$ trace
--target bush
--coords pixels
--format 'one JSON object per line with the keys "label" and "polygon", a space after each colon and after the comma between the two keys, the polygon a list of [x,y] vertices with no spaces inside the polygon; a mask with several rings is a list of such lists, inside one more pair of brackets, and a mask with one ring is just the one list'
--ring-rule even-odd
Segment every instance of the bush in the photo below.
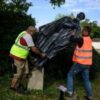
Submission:
{"label": "bush", "polygon": [[24,30],[30,25],[36,26],[35,25],[35,19],[30,16],[32,15],[28,15],[25,13],[20,12],[4,11],[0,11],[0,26],[1,24],[0,29],[0,60],[1,58],[0,63],[0,67],[1,71],[2,71],[6,72],[3,70],[11,70],[9,67],[9,60],[8,62],[9,58],[9,51],[11,47],[15,40],[15,39],[20,32]]}

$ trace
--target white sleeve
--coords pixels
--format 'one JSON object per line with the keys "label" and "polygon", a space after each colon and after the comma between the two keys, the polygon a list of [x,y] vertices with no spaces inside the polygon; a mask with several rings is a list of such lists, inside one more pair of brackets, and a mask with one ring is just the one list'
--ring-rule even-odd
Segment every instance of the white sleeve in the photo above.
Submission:
{"label": "white sleeve", "polygon": [[26,34],[26,35],[22,37],[26,40],[28,47],[32,47],[36,45],[34,43],[32,37],[30,34]]}

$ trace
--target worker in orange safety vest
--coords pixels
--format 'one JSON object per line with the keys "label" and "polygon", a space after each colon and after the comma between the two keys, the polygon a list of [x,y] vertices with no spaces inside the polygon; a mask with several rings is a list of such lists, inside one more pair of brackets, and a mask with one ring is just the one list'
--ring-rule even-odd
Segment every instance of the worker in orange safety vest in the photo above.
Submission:
{"label": "worker in orange safety vest", "polygon": [[73,97],[74,90],[73,87],[73,79],[74,75],[80,72],[81,72],[85,87],[87,95],[85,96],[86,100],[93,100],[92,93],[92,89],[91,84],[89,80],[89,71],[90,67],[92,64],[92,41],[90,37],[91,29],[89,26],[85,26],[82,31],[82,37],[77,38],[73,35],[75,35],[74,31],[70,39],[70,41],[74,42],[76,43],[76,47],[73,55],[73,60],[74,64],[68,73],[67,78],[67,91],[66,96],[69,97]]}

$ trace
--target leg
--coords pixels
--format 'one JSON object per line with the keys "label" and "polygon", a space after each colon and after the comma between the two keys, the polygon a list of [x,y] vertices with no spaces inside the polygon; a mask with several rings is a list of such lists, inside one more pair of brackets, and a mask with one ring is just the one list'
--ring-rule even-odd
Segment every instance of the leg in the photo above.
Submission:
{"label": "leg", "polygon": [[16,89],[16,85],[18,80],[19,79],[13,78],[11,82],[11,87],[12,89]]}
{"label": "leg", "polygon": [[15,72],[13,79],[12,77],[11,88],[16,89],[16,86],[18,82],[20,77],[21,77],[22,70],[24,66],[23,63],[23,62],[16,60],[14,60],[14,64],[16,67],[16,74]]}
{"label": "leg", "polygon": [[22,87],[24,82],[25,83],[28,84],[25,82],[29,81],[27,79],[28,72],[29,73],[28,63],[27,59],[24,63],[23,71],[21,76],[20,79],[19,83]]}
{"label": "leg", "polygon": [[67,90],[69,94],[72,94],[73,92],[73,79],[74,75],[81,71],[81,68],[79,64],[75,63],[72,67],[67,76]]}
{"label": "leg", "polygon": [[86,65],[83,71],[82,70],[82,75],[85,87],[87,94],[88,97],[92,97],[92,89],[91,84],[89,78],[89,67],[88,69]]}

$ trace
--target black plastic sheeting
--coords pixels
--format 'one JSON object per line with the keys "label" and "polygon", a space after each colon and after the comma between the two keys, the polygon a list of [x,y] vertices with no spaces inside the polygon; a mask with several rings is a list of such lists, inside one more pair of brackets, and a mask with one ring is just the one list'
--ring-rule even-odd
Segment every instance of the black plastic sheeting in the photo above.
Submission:
{"label": "black plastic sheeting", "polygon": [[84,19],[85,18],[85,14],[83,13],[79,13],[76,18],[73,18],[73,19],[69,17],[67,17],[67,16],[60,19],[52,22],[48,24],[44,25],[39,28],[39,32],[36,41],[35,39],[35,44],[37,48],[38,48],[48,56],[44,59],[36,58],[33,56],[32,58],[34,59],[36,67],[37,66],[43,66],[43,65],[48,59],[52,59],[55,56],[62,50],[68,47],[69,44],[70,46],[70,40],[69,40],[72,33],[74,30],[76,33],[75,37],[76,35],[78,38],[80,31],[80,21]]}

